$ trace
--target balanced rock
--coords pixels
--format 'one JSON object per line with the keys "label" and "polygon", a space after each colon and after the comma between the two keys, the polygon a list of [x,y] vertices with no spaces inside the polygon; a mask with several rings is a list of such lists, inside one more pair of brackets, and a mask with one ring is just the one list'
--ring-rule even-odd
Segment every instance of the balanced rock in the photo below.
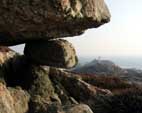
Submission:
{"label": "balanced rock", "polygon": [[60,39],[58,40],[43,41],[39,41],[31,43],[27,43],[25,47],[24,52],[25,56],[31,60],[32,61],[36,63],[41,65],[45,65],[54,67],[65,68],[70,68],[74,67],[77,63],[78,60],[77,59],[76,53],[74,47],[73,48],[72,44],[65,40]]}
{"label": "balanced rock", "polygon": [[24,0],[20,1],[14,0],[11,1],[7,0],[0,0],[0,15],[1,13],[0,20],[0,44],[3,45],[13,45],[39,39],[47,39],[47,40],[55,38],[62,37],[74,36],[82,34],[86,29],[90,28],[94,28],[99,26],[110,21],[110,14],[106,5],[103,0]]}

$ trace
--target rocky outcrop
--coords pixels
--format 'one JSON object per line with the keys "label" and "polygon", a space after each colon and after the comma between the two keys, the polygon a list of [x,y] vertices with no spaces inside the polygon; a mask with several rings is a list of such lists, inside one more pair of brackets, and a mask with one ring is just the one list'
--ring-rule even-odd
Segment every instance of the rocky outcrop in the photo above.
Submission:
{"label": "rocky outcrop", "polygon": [[56,93],[57,91],[60,98],[61,98],[61,102],[65,102],[62,104],[68,104],[77,102],[79,103],[83,103],[89,105],[94,112],[95,112],[95,106],[94,102],[96,101],[97,96],[102,96],[100,95],[106,96],[110,96],[114,95],[110,91],[106,89],[102,89],[89,84],[88,83],[83,81],[81,75],[74,74],[66,72],[63,71],[56,68],[51,68],[50,75],[49,75],[52,82],[53,82],[55,89]]}
{"label": "rocky outcrop", "polygon": [[[22,43],[26,43],[26,46],[24,50],[24,55],[20,55],[6,47],[0,47],[0,81],[6,85],[0,84],[0,113],[91,113],[95,112],[95,108],[94,103],[98,95],[108,96],[112,96],[112,93],[108,90],[99,88],[88,83],[84,81],[81,76],[70,73],[65,71],[66,68],[70,68],[74,67],[77,63],[77,58],[74,47],[67,41],[57,38],[62,38],[70,36],[76,36],[82,34],[86,29],[98,27],[103,24],[109,22],[110,18],[110,15],[106,5],[103,0],[25,0],[21,1],[13,0],[1,0],[0,3],[0,44],[9,46],[18,44]],[[23,89],[16,89],[17,86]],[[6,88],[6,86],[13,87],[11,88]]]}
{"label": "rocky outcrop", "polygon": [[5,85],[5,80],[4,79],[6,78],[4,78],[6,74],[7,71],[6,68],[7,67],[9,66],[9,61],[14,58],[14,57],[18,55],[19,54],[10,49],[6,47],[2,46],[0,46],[0,82],[4,83]]}
{"label": "rocky outcrop", "polygon": [[[60,106],[59,109],[63,108],[63,106],[75,104],[83,103],[88,105],[93,109],[94,102],[96,98],[96,95],[112,95],[112,94],[109,90],[101,89],[97,87],[91,85],[83,81],[79,75],[72,74],[64,71],[57,68],[53,68],[46,66],[30,65],[32,66],[25,67],[25,70],[23,67],[21,68],[27,72],[21,75],[28,79],[24,79],[14,76],[13,75],[15,81],[19,81],[14,85],[18,85],[23,86],[24,89],[28,90],[31,96],[30,107],[30,113],[45,113],[49,110],[56,105]],[[9,81],[13,81],[13,79],[8,79]],[[17,73],[13,74],[16,75],[20,75]],[[28,84],[28,88],[27,86]]]}
{"label": "rocky outcrop", "polygon": [[40,41],[26,44],[24,51],[24,52],[26,56],[27,57],[32,61],[35,63],[36,63],[40,65],[45,65],[54,67],[65,68],[70,68],[74,67],[77,63],[78,62],[75,50],[71,43],[69,43],[69,42],[65,40],[60,39],[58,40],[44,41]]}
{"label": "rocky outcrop", "polygon": [[1,83],[0,84],[0,113],[27,113],[28,109],[28,106],[29,96],[26,92],[21,89],[17,88],[18,89],[10,88],[6,88],[6,86]]}
{"label": "rocky outcrop", "polygon": [[50,39],[63,37],[74,36],[82,34],[86,29],[91,28],[97,27],[103,24],[108,22],[110,19],[110,14],[106,5],[103,0],[52,0],[54,1],[48,0],[45,1],[41,0],[31,0],[17,1],[1,0],[0,3],[1,4],[0,9],[0,44],[3,45],[14,45],[16,44],[28,42],[32,40],[36,40],[41,39],[48,40]]}
{"label": "rocky outcrop", "polygon": [[[0,70],[4,68],[3,73],[4,71],[4,77],[3,79],[8,87],[0,83],[0,113],[115,113],[129,113],[134,112],[141,113],[142,94],[140,89],[136,88],[131,90],[132,89],[123,90],[123,95],[122,93],[112,94],[110,90],[99,88],[104,87],[105,83],[100,80],[100,87],[95,86],[97,78],[93,77],[89,79],[86,75],[87,79],[86,80],[85,75],[81,75],[75,74],[68,72],[64,69],[57,68],[43,65],[35,64],[24,55],[20,55],[13,51],[5,47],[1,47],[1,57],[7,55],[2,50],[10,50],[7,53],[8,57],[5,58],[4,62],[0,63],[2,64]],[[21,86],[22,88],[16,87],[14,86]],[[10,54],[12,51],[15,55]],[[95,83],[91,82],[95,81]]]}
{"label": "rocky outcrop", "polygon": [[[3,78],[7,85],[13,87],[20,86],[28,92],[30,96],[29,106],[28,113],[55,113],[59,112],[64,113],[72,113],[73,111],[77,111],[73,113],[78,113],[78,112],[82,113],[86,112],[89,113],[91,112],[90,107],[93,111],[93,104],[96,98],[95,96],[100,95],[112,95],[110,91],[96,87],[87,83],[82,80],[81,76],[67,72],[66,72],[62,69],[53,67],[34,64],[27,59],[26,56],[16,55],[10,58],[6,64],[6,66],[4,65],[2,66],[5,70],[4,78]],[[14,91],[10,94],[15,94],[15,90],[11,90]],[[20,105],[18,106],[17,104],[17,109],[20,109]],[[84,108],[82,109],[81,110],[81,105]],[[85,105],[80,104],[80,103],[84,103]],[[17,95],[15,98],[19,98]],[[20,101],[24,102],[24,99]],[[16,54],[18,54],[17,53],[13,51]]]}

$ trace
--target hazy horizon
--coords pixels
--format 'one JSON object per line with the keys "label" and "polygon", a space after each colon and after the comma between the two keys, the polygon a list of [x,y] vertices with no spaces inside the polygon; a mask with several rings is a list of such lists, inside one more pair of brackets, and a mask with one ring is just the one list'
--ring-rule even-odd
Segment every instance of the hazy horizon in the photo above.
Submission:
{"label": "hazy horizon", "polygon": [[138,69],[142,70],[142,57],[137,57],[127,56],[123,57],[125,56],[102,56],[104,57],[98,56],[93,56],[85,57],[87,56],[82,56],[80,57],[79,58],[79,64],[82,63],[80,64],[85,64],[89,62],[91,62],[96,59],[97,60],[107,60],[111,61],[122,68],[129,68]]}

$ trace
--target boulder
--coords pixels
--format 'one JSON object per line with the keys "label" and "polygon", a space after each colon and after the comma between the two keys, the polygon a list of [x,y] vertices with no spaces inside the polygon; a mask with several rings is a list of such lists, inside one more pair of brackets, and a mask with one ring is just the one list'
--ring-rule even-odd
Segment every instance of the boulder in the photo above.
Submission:
{"label": "boulder", "polygon": [[35,63],[39,64],[40,65],[45,65],[54,67],[65,68],[70,68],[74,67],[77,63],[78,62],[75,50],[71,43],[68,42],[68,41],[61,39],[57,39],[59,40],[42,41],[35,42],[31,43],[27,43],[25,47],[24,52],[25,56]]}
{"label": "boulder", "polygon": [[11,1],[7,0],[1,0],[0,3],[0,15],[1,13],[0,20],[0,44],[3,45],[14,45],[31,41],[31,40],[35,40],[42,39],[47,40],[55,38],[73,36],[79,35],[83,33],[86,29],[90,28],[94,28],[99,26],[110,21],[110,14],[106,5],[103,0],[44,0],[46,1],[40,0],[24,0],[20,1],[14,0]]}
{"label": "boulder", "polygon": [[28,109],[29,96],[28,93],[27,93],[21,89],[17,88],[18,89],[12,88],[6,88],[6,86],[1,83],[0,84],[0,113],[27,113]]}

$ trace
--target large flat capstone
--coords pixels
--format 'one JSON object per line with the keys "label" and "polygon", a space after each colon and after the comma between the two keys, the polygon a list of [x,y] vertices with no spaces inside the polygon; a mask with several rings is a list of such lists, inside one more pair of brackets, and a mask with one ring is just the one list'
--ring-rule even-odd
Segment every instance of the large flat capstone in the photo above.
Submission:
{"label": "large flat capstone", "polygon": [[110,14],[108,9],[106,5],[103,0],[0,0],[0,44],[3,45],[14,45],[31,41],[32,40],[44,39],[46,40],[63,37],[74,36],[82,34],[86,29],[91,28],[95,28],[105,23],[109,22],[110,18]]}

